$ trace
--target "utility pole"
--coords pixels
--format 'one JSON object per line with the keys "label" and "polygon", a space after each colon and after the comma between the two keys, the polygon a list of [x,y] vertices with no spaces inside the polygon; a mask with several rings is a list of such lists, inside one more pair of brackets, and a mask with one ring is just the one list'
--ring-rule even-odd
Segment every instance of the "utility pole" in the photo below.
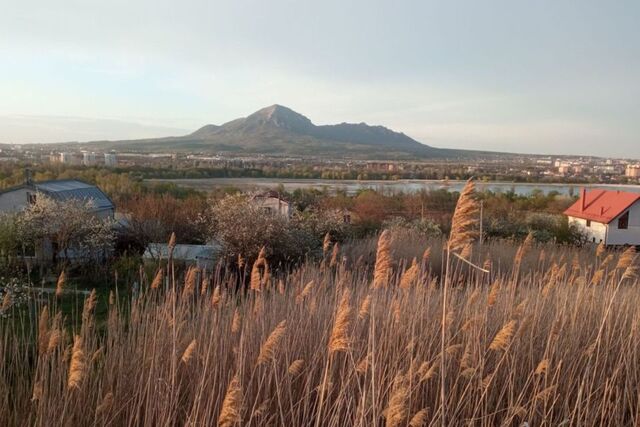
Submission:
{"label": "utility pole", "polygon": [[481,200],[480,203],[480,225],[479,242],[481,246],[483,243],[483,200]]}

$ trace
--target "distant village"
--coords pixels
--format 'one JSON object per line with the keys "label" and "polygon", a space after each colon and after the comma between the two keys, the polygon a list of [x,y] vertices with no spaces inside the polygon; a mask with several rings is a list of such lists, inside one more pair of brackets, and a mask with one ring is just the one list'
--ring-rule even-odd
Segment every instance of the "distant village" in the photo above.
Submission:
{"label": "distant village", "polygon": [[509,154],[493,155],[475,158],[404,160],[384,160],[332,159],[320,157],[279,157],[260,155],[235,155],[179,152],[165,153],[130,152],[109,150],[99,151],[77,144],[66,144],[54,149],[50,146],[26,145],[0,145],[0,162],[19,161],[31,164],[57,164],[69,166],[139,168],[182,170],[233,169],[239,171],[250,171],[249,177],[262,177],[371,180],[424,179],[462,179],[473,176],[479,179],[502,181],[633,184],[640,184],[640,160],[575,156],[533,156]]}

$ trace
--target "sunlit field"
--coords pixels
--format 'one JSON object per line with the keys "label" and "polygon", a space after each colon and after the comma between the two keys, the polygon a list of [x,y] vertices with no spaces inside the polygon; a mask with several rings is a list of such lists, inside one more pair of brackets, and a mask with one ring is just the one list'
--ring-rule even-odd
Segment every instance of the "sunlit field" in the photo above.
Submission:
{"label": "sunlit field", "polygon": [[[337,246],[327,238],[324,256],[284,271],[269,267],[268,257],[262,256],[251,265],[236,262],[235,268],[219,269],[211,275],[176,268],[170,260],[163,260],[160,270],[144,282],[137,296],[124,298],[113,292],[107,302],[88,295],[81,313],[62,316],[57,298],[30,301],[27,309],[14,308],[5,300],[5,317],[0,323],[0,417],[5,425],[242,425],[325,426],[530,425],[637,425],[640,421],[640,314],[640,293],[633,249],[613,251],[533,244],[529,239],[520,245],[504,242],[467,243],[472,236],[454,225],[451,239],[419,241],[386,232],[376,239]],[[96,304],[109,305],[105,320],[95,316]],[[60,278],[59,293],[64,293],[65,277]]]}

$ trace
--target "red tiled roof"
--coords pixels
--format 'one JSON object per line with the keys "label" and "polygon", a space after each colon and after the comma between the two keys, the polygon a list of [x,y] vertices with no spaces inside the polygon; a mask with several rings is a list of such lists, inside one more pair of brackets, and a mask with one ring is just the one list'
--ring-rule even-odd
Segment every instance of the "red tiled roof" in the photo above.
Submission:
{"label": "red tiled roof", "polygon": [[601,190],[594,190],[588,191],[582,190],[580,198],[563,213],[566,215],[591,220],[607,224],[624,212],[628,208],[640,199],[640,193],[634,193],[617,191]]}

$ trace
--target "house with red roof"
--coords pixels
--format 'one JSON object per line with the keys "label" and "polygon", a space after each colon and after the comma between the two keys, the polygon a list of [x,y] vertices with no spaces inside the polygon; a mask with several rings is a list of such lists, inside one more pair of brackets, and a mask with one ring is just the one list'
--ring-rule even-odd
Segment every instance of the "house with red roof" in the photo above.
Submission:
{"label": "house with red roof", "polygon": [[627,192],[597,189],[588,191],[582,188],[580,198],[563,213],[568,216],[569,224],[577,227],[587,236],[589,241],[596,243],[602,242],[606,245],[640,245],[640,193]]}

